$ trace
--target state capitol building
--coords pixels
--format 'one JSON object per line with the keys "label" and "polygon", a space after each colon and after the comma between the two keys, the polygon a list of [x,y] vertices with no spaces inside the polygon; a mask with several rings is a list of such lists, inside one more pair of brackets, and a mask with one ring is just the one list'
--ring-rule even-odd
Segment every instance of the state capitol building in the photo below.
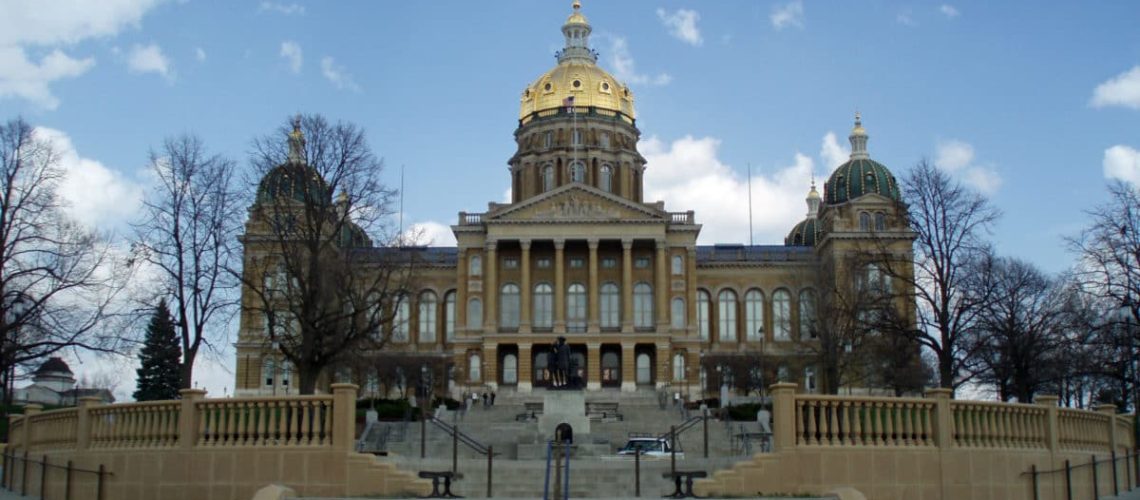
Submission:
{"label": "state capitol building", "polygon": [[[529,391],[550,385],[549,346],[559,337],[565,337],[587,391],[605,389],[691,391],[694,398],[707,374],[700,368],[706,355],[764,355],[775,378],[800,384],[801,391],[816,391],[822,375],[811,346],[818,341],[816,328],[833,320],[816,313],[822,287],[850,290],[841,284],[877,271],[865,258],[869,247],[912,266],[912,234],[906,226],[896,177],[867,153],[868,136],[857,117],[850,135],[851,159],[837,168],[819,191],[806,185],[806,218],[788,221],[789,232],[782,245],[697,245],[702,217],[718,217],[643,199],[644,177],[653,171],[637,148],[639,133],[632,89],[597,65],[597,53],[588,46],[591,27],[575,0],[572,13],[561,28],[566,44],[557,54],[558,63],[521,90],[519,118],[513,133],[518,149],[510,158],[511,203],[490,203],[483,213],[461,212],[452,227],[458,247],[421,247],[414,285],[398,305],[385,353],[440,357],[450,365],[450,390]],[[243,287],[243,306],[237,351],[235,393],[239,396],[280,393],[296,387],[288,366],[275,361],[260,314],[249,309],[248,285]],[[256,224],[249,222],[243,242],[255,234]],[[258,250],[245,243],[246,257]],[[368,391],[372,381],[357,381]]]}

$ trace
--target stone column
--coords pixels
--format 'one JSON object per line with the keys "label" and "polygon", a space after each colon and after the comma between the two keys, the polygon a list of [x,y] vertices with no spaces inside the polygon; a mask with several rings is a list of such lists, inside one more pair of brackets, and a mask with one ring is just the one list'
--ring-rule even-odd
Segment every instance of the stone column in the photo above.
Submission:
{"label": "stone column", "polygon": [[554,239],[555,253],[555,259],[554,308],[554,318],[553,327],[555,333],[565,333],[565,271],[564,267],[565,263],[564,257],[565,239]]}
{"label": "stone column", "polygon": [[24,451],[32,449],[32,439],[33,435],[32,430],[32,424],[31,417],[32,417],[42,412],[42,405],[38,403],[29,403],[25,405],[22,443]]}
{"label": "stone column", "polygon": [[660,389],[664,387],[668,382],[672,380],[671,372],[672,360],[670,354],[670,347],[668,342],[659,342],[656,346],[656,356],[655,371],[653,375],[656,388]]}
{"label": "stone column", "polygon": [[485,332],[492,333],[497,331],[498,320],[496,302],[498,296],[497,283],[497,241],[491,240],[486,243],[486,248],[483,267],[484,274],[483,278],[484,318]]}
{"label": "stone column", "polygon": [[587,390],[597,390],[601,388],[600,344],[596,342],[587,342]]}
{"label": "stone column", "polygon": [[468,248],[459,248],[457,254],[456,291],[455,316],[455,333],[457,339],[467,332],[467,306],[468,290],[470,279],[468,275]]}
{"label": "stone column", "polygon": [[1116,423],[1117,419],[1116,414],[1116,406],[1112,404],[1099,404],[1095,406],[1095,411],[1104,414],[1108,417],[1108,426],[1107,433],[1109,437],[1110,451],[1116,450],[1117,449],[1119,437],[1116,431],[1117,427]]}
{"label": "stone column", "polygon": [[482,352],[483,368],[484,373],[482,374],[483,384],[491,390],[497,390],[497,385],[499,380],[498,367],[497,344],[492,342],[487,342],[483,344]]}
{"label": "stone column", "polygon": [[532,368],[532,344],[528,343],[518,343],[518,383],[517,388],[518,392],[531,392],[533,379]]}
{"label": "stone column", "polygon": [[588,332],[599,332],[599,295],[598,270],[598,254],[599,240],[596,238],[592,238],[587,241],[589,250],[588,261],[589,282],[588,283]]}
{"label": "stone column", "polygon": [[953,444],[953,436],[952,432],[953,418],[952,411],[950,403],[953,395],[953,390],[946,388],[936,388],[925,391],[926,399],[935,399],[934,419],[935,445],[940,448],[945,449],[951,448]]}
{"label": "stone column", "polygon": [[667,264],[666,239],[658,239],[656,242],[656,283],[655,287],[657,332],[668,332],[669,328],[669,309],[668,298],[670,289],[670,285]]}
{"label": "stone column", "polygon": [[85,450],[90,447],[91,429],[90,408],[102,404],[100,397],[91,396],[79,397],[77,412],[77,450]]}
{"label": "stone column", "polygon": [[697,304],[696,257],[697,253],[695,247],[688,247],[685,260],[686,300],[687,316],[686,318],[687,326],[686,330],[691,337],[697,334]]}
{"label": "stone column", "polygon": [[621,343],[622,350],[621,363],[621,374],[622,378],[621,387],[621,392],[632,392],[636,390],[636,366],[635,345],[632,343]]}
{"label": "stone column", "polygon": [[330,386],[333,394],[333,411],[332,448],[339,451],[349,451],[353,449],[355,434],[355,422],[357,393],[359,388],[356,384],[337,383]]}
{"label": "stone column", "polygon": [[180,413],[178,421],[179,439],[179,447],[186,450],[192,449],[196,444],[198,438],[197,434],[198,428],[196,403],[200,400],[205,398],[207,391],[200,389],[182,389],[179,391],[180,397]]}
{"label": "stone column", "polygon": [[1059,397],[1055,395],[1037,395],[1035,398],[1035,404],[1046,407],[1047,411],[1046,422],[1046,441],[1049,450],[1054,453],[1059,450],[1058,406]]}
{"label": "stone column", "polygon": [[530,268],[531,264],[530,253],[531,240],[527,239],[520,241],[521,253],[521,260],[520,264],[521,268],[520,303],[520,318],[519,333],[531,333],[531,317],[532,309],[531,305],[532,289],[530,277]]}
{"label": "stone column", "polygon": [[632,250],[633,240],[630,238],[622,238],[623,255],[622,266],[622,314],[621,323],[623,332],[633,332],[633,306],[632,302],[633,298],[632,281]]}
{"label": "stone column", "polygon": [[795,445],[795,395],[796,385],[792,383],[776,383],[769,387],[770,393],[773,400],[773,439],[772,452],[779,452],[786,449],[792,449]]}

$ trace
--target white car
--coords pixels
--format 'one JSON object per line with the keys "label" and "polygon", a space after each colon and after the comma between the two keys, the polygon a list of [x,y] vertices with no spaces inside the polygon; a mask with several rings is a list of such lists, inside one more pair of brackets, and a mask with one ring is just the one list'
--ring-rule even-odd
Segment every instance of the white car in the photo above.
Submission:
{"label": "white car", "polygon": [[[671,454],[671,449],[670,444],[667,439],[656,438],[652,437],[639,437],[635,438],[630,438],[627,442],[617,453],[619,455],[634,455],[637,450],[641,450],[641,455],[645,457],[653,457],[668,458]],[[679,457],[683,457],[683,452],[678,450],[675,454]]]}

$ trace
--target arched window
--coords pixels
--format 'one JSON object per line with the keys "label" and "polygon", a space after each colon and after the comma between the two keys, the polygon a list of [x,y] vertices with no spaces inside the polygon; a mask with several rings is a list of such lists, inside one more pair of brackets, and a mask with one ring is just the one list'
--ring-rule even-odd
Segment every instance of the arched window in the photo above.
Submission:
{"label": "arched window", "polygon": [[450,291],[445,294],[444,326],[445,328],[445,341],[450,341],[454,339],[455,328],[456,324],[456,291]]}
{"label": "arched window", "polygon": [[292,370],[292,365],[287,361],[283,361],[281,364],[281,375],[280,381],[281,387],[285,390],[287,395],[290,385],[291,376]]}
{"label": "arched window", "polygon": [[520,300],[519,287],[512,283],[507,283],[501,289],[500,312],[500,327],[507,329],[517,329],[519,324]]}
{"label": "arched window", "polygon": [[410,305],[409,304],[410,298],[404,294],[400,294],[397,298],[397,304],[393,327],[393,336],[392,340],[396,342],[407,342],[409,338]]}
{"label": "arched window", "polygon": [[650,356],[644,352],[636,355],[636,384],[648,384],[652,382],[652,373]]}
{"label": "arched window", "polygon": [[736,301],[736,294],[731,290],[722,290],[718,295],[718,319],[719,317],[718,331],[719,341],[732,342],[736,341],[737,324]]}
{"label": "arched window", "polygon": [[604,149],[608,149],[610,146],[610,137],[609,133],[604,132],[599,135],[599,146]]}
{"label": "arched window", "polygon": [[467,328],[471,330],[479,330],[482,328],[483,318],[483,312],[482,303],[479,298],[472,298],[468,301],[466,318],[467,322]]}
{"label": "arched window", "polygon": [[750,289],[745,296],[745,304],[746,338],[750,341],[761,341],[764,337],[764,298],[762,292],[756,289]]}
{"label": "arched window", "polygon": [[552,327],[553,307],[553,289],[548,283],[539,283],[534,288],[532,309],[533,323],[533,328],[547,329]]}
{"label": "arched window", "polygon": [[673,373],[672,380],[675,382],[679,382],[685,380],[686,363],[684,354],[680,353],[676,353],[673,357]]}
{"label": "arched window", "polygon": [[518,378],[518,374],[517,370],[518,360],[516,354],[507,354],[503,356],[502,369],[502,384],[517,384]]}
{"label": "arched window", "polygon": [[478,383],[482,381],[481,370],[482,372],[482,362],[479,354],[472,354],[469,358],[469,366],[468,371],[469,377],[469,381],[473,383]]}
{"label": "arched window", "polygon": [[418,330],[420,343],[432,343],[436,341],[437,313],[437,298],[435,293],[431,291],[424,291],[419,295],[418,314]]}
{"label": "arched window", "polygon": [[818,338],[818,324],[816,320],[816,295],[813,289],[803,289],[799,295],[799,309],[800,339],[807,338],[813,339]]}
{"label": "arched window", "polygon": [[554,189],[555,183],[555,173],[553,165],[547,165],[543,168],[542,173],[543,191],[549,191]]}
{"label": "arched window", "polygon": [[583,143],[582,139],[583,135],[581,129],[574,129],[572,132],[572,145],[579,146]]}
{"label": "arched window", "polygon": [[697,295],[698,300],[697,309],[697,319],[699,336],[701,340],[708,340],[710,333],[710,305],[711,299],[709,293],[704,290],[698,290]]}
{"label": "arched window", "polygon": [[683,298],[679,297],[674,297],[671,302],[671,327],[674,329],[683,329],[685,326],[685,302]]}
{"label": "arched window", "polygon": [[865,212],[860,212],[859,217],[859,224],[860,230],[865,231],[869,231],[871,228],[871,217],[869,213]]}
{"label": "arched window", "polygon": [[869,263],[865,265],[863,274],[860,279],[859,287],[864,293],[884,294],[890,292],[890,281],[877,263]]}
{"label": "arched window", "polygon": [[882,212],[876,212],[874,218],[876,231],[884,231],[886,228],[886,215]]}
{"label": "arched window", "polygon": [[620,325],[620,291],[619,286],[611,282],[607,282],[601,286],[600,293],[600,323],[602,328],[618,328]]}
{"label": "arched window", "polygon": [[673,275],[678,276],[684,274],[684,258],[680,255],[674,255],[671,259],[671,271]]}
{"label": "arched window", "polygon": [[582,183],[586,182],[586,168],[584,163],[580,161],[576,161],[571,164],[570,171],[571,182]]}
{"label": "arched window", "polygon": [[599,173],[598,188],[606,192],[612,192],[612,178],[613,174],[612,167],[608,164],[604,164],[600,169]]}
{"label": "arched window", "polygon": [[633,292],[633,304],[634,324],[635,328],[651,328],[653,325],[653,293],[652,286],[647,283],[642,282],[635,285]]}
{"label": "arched window", "polygon": [[273,359],[268,357],[264,359],[262,367],[262,374],[264,381],[264,385],[267,387],[273,387],[276,377],[275,364]]}
{"label": "arched window", "polygon": [[474,277],[475,276],[482,276],[482,260],[480,255],[471,255],[469,259],[469,275]]}
{"label": "arched window", "polygon": [[566,305],[566,318],[567,330],[570,332],[585,332],[587,323],[587,300],[586,287],[579,283],[573,283],[567,288]]}
{"label": "arched window", "polygon": [[773,293],[773,325],[774,331],[773,338],[776,340],[790,340],[791,328],[791,295],[787,290],[781,289]]}

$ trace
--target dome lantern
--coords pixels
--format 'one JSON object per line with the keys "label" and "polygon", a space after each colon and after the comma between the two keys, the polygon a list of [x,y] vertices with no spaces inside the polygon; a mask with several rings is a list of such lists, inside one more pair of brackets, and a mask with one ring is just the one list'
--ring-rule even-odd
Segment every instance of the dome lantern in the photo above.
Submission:
{"label": "dome lantern", "polygon": [[855,117],[855,124],[849,138],[851,148],[850,159],[869,159],[869,155],[867,151],[867,144],[869,137],[865,130],[862,126],[860,113],[856,112]]}
{"label": "dome lantern", "polygon": [[808,196],[805,198],[808,208],[807,217],[814,218],[818,216],[821,200],[820,196],[818,192],[813,178]]}
{"label": "dome lantern", "polygon": [[857,112],[854,127],[849,137],[852,149],[849,160],[836,168],[824,185],[824,202],[829,205],[836,205],[845,203],[868,194],[877,194],[897,202],[902,199],[898,183],[892,173],[882,164],[870,158],[867,148],[868,135],[862,125],[860,116]]}
{"label": "dome lantern", "polygon": [[565,39],[565,46],[557,55],[559,63],[576,59],[582,59],[589,60],[592,64],[597,62],[597,54],[589,46],[589,35],[593,31],[585,16],[580,12],[581,4],[579,0],[574,0],[572,7],[573,11],[562,28]]}

